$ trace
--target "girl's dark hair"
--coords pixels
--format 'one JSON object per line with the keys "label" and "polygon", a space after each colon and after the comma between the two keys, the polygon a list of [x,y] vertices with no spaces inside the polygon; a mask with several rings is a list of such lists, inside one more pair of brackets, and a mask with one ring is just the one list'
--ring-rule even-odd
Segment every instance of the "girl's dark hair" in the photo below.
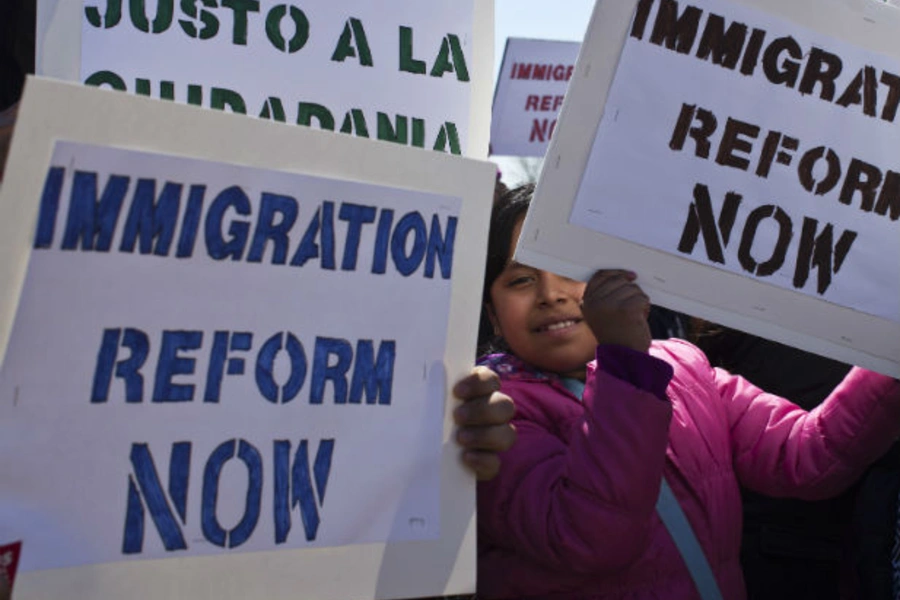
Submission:
{"label": "girl's dark hair", "polygon": [[493,327],[488,317],[486,306],[491,302],[490,290],[493,283],[503,271],[510,259],[510,248],[515,227],[526,213],[534,192],[534,184],[526,184],[506,192],[494,203],[491,219],[485,270],[482,307],[478,339],[478,355],[506,349],[502,339],[493,334]]}

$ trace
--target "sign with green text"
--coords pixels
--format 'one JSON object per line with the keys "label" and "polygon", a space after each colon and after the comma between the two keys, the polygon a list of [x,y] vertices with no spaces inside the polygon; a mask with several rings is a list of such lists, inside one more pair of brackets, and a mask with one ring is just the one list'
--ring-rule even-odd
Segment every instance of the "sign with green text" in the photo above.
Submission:
{"label": "sign with green text", "polygon": [[91,85],[406,145],[474,157],[487,156],[493,8],[484,0],[349,2],[296,5],[266,0],[161,0],[149,4],[141,0],[86,0],[82,3],[38,0],[36,72],[41,75],[79,81]]}

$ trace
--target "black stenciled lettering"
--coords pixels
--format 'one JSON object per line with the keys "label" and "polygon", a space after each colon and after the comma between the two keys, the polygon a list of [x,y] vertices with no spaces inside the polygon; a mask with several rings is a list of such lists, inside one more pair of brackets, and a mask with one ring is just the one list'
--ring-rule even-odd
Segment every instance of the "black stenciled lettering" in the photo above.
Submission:
{"label": "black stenciled lettering", "polygon": [[654,0],[639,0],[636,9],[630,34],[633,37],[637,39],[642,39],[644,34],[652,5]]}
{"label": "black stenciled lettering", "polygon": [[749,154],[752,150],[752,143],[745,138],[755,139],[759,136],[760,130],[758,126],[735,119],[729,118],[726,123],[716,159],[716,163],[746,171],[750,164],[749,158],[734,154],[738,152]]}
{"label": "black stenciled lettering", "polygon": [[[839,157],[832,149],[820,146],[806,152],[801,158],[798,170],[798,176],[802,186],[808,191],[817,195],[824,195],[833,189],[839,182],[842,171]],[[817,162],[824,158],[826,162],[827,170],[825,177],[817,183],[814,174],[814,168]]]}
{"label": "black stenciled lettering", "polygon": [[694,188],[694,200],[689,207],[688,216],[678,247],[678,251],[687,254],[692,254],[701,232],[703,236],[707,256],[711,261],[721,264],[725,263],[723,249],[728,245],[738,210],[742,200],[742,196],[734,192],[727,192],[718,220],[715,217],[709,192],[707,186],[697,183]]}
{"label": "black stenciled lettering", "polygon": [[834,103],[845,108],[851,105],[862,105],[864,114],[872,117],[876,117],[877,91],[878,80],[875,68],[867,66],[860,70],[838,99]]}
{"label": "black stenciled lettering", "polygon": [[881,75],[881,83],[889,87],[888,92],[882,112],[881,118],[886,121],[891,122],[895,120],[900,102],[900,77],[890,72],[884,71]]}
{"label": "black stenciled lettering", "polygon": [[890,211],[890,219],[895,222],[900,216],[900,173],[888,170],[878,200],[874,210],[876,214],[884,216]]}
{"label": "black stenciled lettering", "polygon": [[702,10],[693,6],[687,6],[681,16],[678,15],[678,2],[674,0],[661,0],[650,39],[651,43],[662,46],[683,54],[689,53],[694,43],[698,31]]}
{"label": "black stenciled lettering", "polygon": [[718,15],[709,13],[696,54],[697,58],[705,60],[711,55],[713,63],[732,70],[736,67],[742,53],[747,33],[747,25],[737,22],[730,23],[726,31],[724,18]]}
{"label": "black stenciled lettering", "polygon": [[764,30],[754,28],[752,32],[749,40],[745,48],[740,70],[741,74],[748,76],[753,75],[757,66],[759,57],[766,35]]}
{"label": "black stenciled lettering", "polygon": [[[769,276],[776,272],[784,263],[788,247],[793,235],[792,221],[782,208],[773,205],[764,205],[753,210],[748,217],[743,230],[738,252],[738,259],[743,269],[748,272],[760,277]],[[774,219],[778,227],[778,238],[770,256],[767,260],[760,264],[752,255],[753,244],[760,225],[764,220],[770,218]]]}
{"label": "black stenciled lettering", "polygon": [[831,223],[827,224],[821,233],[817,235],[819,222],[807,216],[804,220],[799,247],[796,267],[793,283],[795,288],[802,289],[806,284],[812,267],[818,269],[817,293],[821,295],[826,292],[832,281],[832,274],[837,274],[858,234],[848,230],[842,233],[836,245],[834,243],[834,229]]}
{"label": "black stenciled lettering", "polygon": [[810,52],[798,90],[801,94],[812,94],[816,83],[821,84],[820,98],[827,101],[832,101],[835,94],[835,80],[842,72],[843,64],[839,56],[813,46]]}
{"label": "black stenciled lettering", "polygon": [[874,209],[877,193],[883,178],[881,170],[875,166],[855,158],[849,164],[844,182],[838,200],[845,205],[850,205],[856,192],[861,194],[860,208],[866,212],[870,212]]}
{"label": "black stenciled lettering", "polygon": [[[800,69],[800,60],[803,56],[803,52],[799,45],[793,37],[788,36],[776,39],[768,46],[763,54],[763,72],[770,82],[777,85],[784,85],[789,88],[793,88],[796,83]],[[780,64],[779,61],[785,52],[789,58],[784,59]]]}
{"label": "black stenciled lettering", "polygon": [[[714,114],[707,110],[701,108],[697,109],[696,105],[683,104],[668,147],[675,151],[682,150],[688,135],[695,140],[695,155],[702,158],[709,158],[711,146],[709,138],[715,131],[717,127],[717,120]],[[700,123],[692,128],[691,124],[696,120]]]}

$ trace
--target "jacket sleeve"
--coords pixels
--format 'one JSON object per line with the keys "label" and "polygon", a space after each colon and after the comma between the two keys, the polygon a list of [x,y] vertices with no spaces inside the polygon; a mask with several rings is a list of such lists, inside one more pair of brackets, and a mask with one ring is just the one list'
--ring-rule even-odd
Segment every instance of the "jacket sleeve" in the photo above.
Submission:
{"label": "jacket sleeve", "polygon": [[[552,568],[598,573],[620,569],[640,556],[648,543],[664,464],[672,405],[656,396],[602,370],[589,369],[582,406],[545,383],[505,382],[503,390],[515,400],[518,414],[514,420],[518,435],[516,445],[502,456],[502,471],[494,481],[479,483],[479,536],[487,546],[507,548]],[[641,355],[633,359],[647,361],[643,368],[656,369],[667,382],[672,369],[659,359]],[[558,405],[573,402],[575,416],[560,424]]]}
{"label": "jacket sleeve", "polygon": [[822,404],[809,413],[784,399],[764,392],[744,379],[716,368],[715,381],[720,395],[725,402],[732,434],[731,439],[735,469],[741,483],[751,489],[773,496],[790,496],[812,500],[834,496],[855,481],[866,467],[885,452],[900,434],[900,383],[895,379],[854,367]]}

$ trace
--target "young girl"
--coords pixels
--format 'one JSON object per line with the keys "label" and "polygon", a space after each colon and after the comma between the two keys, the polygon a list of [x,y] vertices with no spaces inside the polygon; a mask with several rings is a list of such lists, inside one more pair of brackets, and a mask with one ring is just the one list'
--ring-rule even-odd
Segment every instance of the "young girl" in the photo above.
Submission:
{"label": "young girl", "polygon": [[652,342],[646,319],[650,303],[629,271],[600,271],[586,284],[510,261],[533,188],[512,190],[495,206],[487,265],[484,304],[502,352],[481,360],[501,376],[502,390],[515,401],[518,442],[504,455],[498,477],[479,485],[479,598],[746,598],[739,561],[741,506],[738,483],[766,494],[814,499],[833,495],[851,483],[867,464],[883,453],[900,432],[900,382],[860,369],[853,369],[822,405],[811,413],[710,365],[701,351],[684,341]]}

